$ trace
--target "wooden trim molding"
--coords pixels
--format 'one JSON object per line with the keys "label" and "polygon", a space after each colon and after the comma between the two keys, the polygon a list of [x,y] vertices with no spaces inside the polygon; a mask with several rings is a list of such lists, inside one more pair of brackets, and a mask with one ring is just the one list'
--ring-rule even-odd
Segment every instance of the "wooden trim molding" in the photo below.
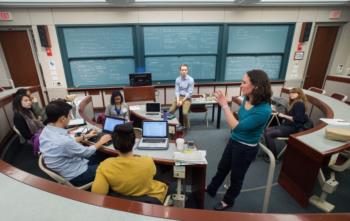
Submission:
{"label": "wooden trim molding", "polygon": [[186,221],[199,220],[203,221],[226,220],[265,221],[273,220],[278,221],[288,220],[291,221],[317,221],[321,220],[334,221],[347,221],[350,217],[350,213],[336,214],[324,214],[320,213],[316,214],[272,214],[250,213],[228,212],[220,212],[209,210],[188,209],[184,208],[167,207],[117,198],[118,197],[107,196],[76,189],[66,186],[35,176],[16,168],[9,164],[1,160],[0,161],[0,172],[5,175],[25,184],[41,190],[47,192],[69,199],[88,204],[100,207],[108,208],[114,210],[122,211],[147,216]]}
{"label": "wooden trim molding", "polygon": [[344,77],[340,76],[328,75],[326,79],[327,80],[340,82],[350,84],[350,77]]}

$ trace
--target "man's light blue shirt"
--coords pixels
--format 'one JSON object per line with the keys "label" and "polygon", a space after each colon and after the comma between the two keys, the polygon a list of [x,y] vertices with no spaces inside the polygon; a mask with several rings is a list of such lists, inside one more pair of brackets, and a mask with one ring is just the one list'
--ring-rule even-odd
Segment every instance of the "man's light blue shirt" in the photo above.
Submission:
{"label": "man's light blue shirt", "polygon": [[187,74],[185,78],[180,77],[182,76],[177,77],[177,78],[175,82],[175,94],[178,99],[179,96],[183,96],[186,98],[191,98],[193,91],[194,85],[194,81],[192,77],[188,75]]}
{"label": "man's light blue shirt", "polygon": [[80,175],[86,171],[88,167],[88,162],[87,158],[94,154],[96,150],[96,146],[89,146],[91,147],[84,146],[77,142],[76,142],[74,138],[69,135],[66,129],[61,128],[50,125],[47,125],[43,130],[40,136],[40,150],[43,155],[44,161],[47,167],[51,169],[56,172],[62,176],[67,180],[70,180]]}

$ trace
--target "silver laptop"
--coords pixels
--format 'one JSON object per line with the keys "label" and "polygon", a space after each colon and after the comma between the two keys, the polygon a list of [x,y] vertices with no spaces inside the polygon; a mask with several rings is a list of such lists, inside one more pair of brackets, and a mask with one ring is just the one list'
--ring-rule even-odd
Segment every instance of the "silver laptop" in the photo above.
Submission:
{"label": "silver laptop", "polygon": [[168,135],[168,122],[166,121],[143,121],[142,130],[142,138],[139,143],[137,147],[138,149],[147,150],[164,150],[168,149],[169,144]]}
{"label": "silver laptop", "polygon": [[161,107],[160,103],[154,102],[150,103],[146,103],[146,115],[160,115],[161,113]]}

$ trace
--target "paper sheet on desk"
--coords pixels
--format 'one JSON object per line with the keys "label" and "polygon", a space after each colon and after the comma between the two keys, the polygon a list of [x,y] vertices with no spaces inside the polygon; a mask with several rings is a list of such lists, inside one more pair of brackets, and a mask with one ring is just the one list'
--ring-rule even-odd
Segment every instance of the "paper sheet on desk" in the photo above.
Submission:
{"label": "paper sheet on desk", "polygon": [[193,151],[179,152],[174,152],[174,160],[175,160],[177,165],[199,164],[207,164],[206,155],[206,151],[202,150],[191,150]]}
{"label": "paper sheet on desk", "polygon": [[140,106],[136,105],[132,105],[134,106],[129,106],[129,109],[132,111],[140,110]]}
{"label": "paper sheet on desk", "polygon": [[328,125],[341,126],[350,126],[350,122],[340,119],[323,118],[322,118],[320,118],[320,120],[328,124]]}

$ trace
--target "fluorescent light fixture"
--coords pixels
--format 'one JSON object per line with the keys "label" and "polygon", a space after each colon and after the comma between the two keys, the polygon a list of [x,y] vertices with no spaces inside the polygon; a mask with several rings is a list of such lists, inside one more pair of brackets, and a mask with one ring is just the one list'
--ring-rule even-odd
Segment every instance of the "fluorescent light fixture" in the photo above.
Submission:
{"label": "fluorescent light fixture", "polygon": [[236,1],[237,0],[133,0],[133,2],[138,3],[175,3],[179,2],[196,3],[226,3],[230,2],[232,3]]}
{"label": "fluorescent light fixture", "polygon": [[260,0],[260,2],[265,3],[345,3],[350,2],[350,0]]}
{"label": "fluorescent light fixture", "polygon": [[105,0],[0,0],[0,4],[1,2],[12,3],[103,3],[107,1]]}

